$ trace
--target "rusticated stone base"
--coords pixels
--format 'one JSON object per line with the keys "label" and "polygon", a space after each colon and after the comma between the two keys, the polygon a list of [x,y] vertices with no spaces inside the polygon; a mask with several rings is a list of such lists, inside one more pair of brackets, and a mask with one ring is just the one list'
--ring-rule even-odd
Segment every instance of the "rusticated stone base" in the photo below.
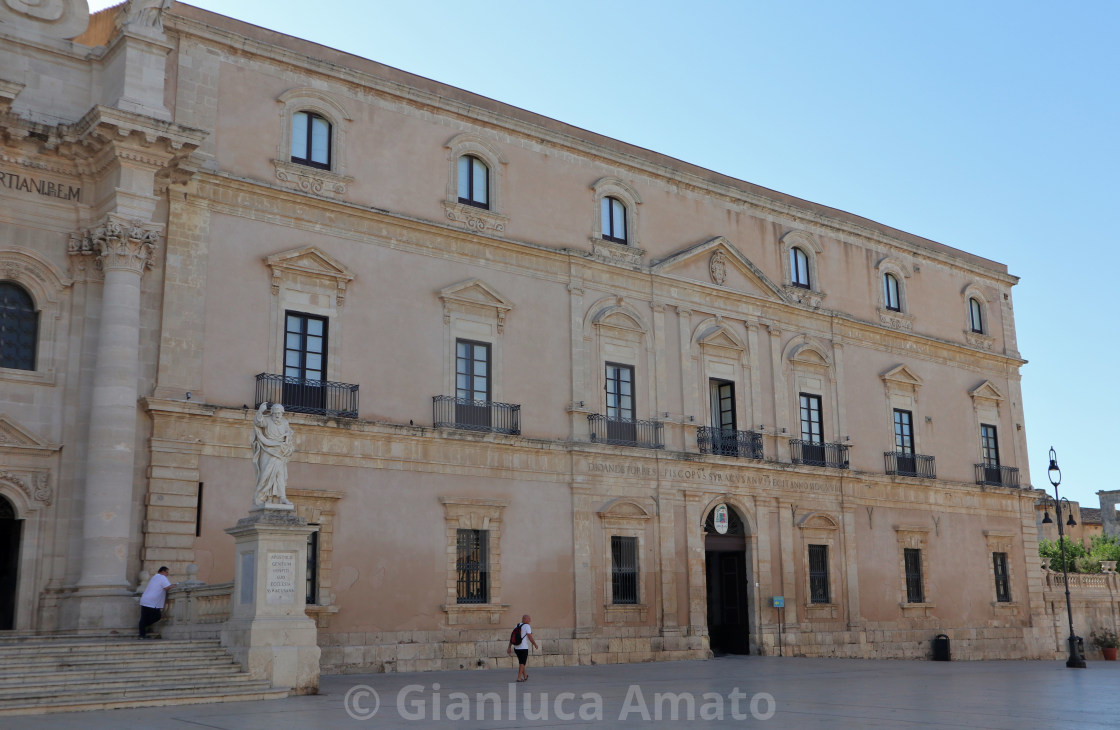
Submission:
{"label": "rusticated stone base", "polygon": [[[498,631],[458,631],[370,632],[321,634],[321,668],[324,673],[337,674],[483,669],[516,668],[516,657],[506,656],[507,636],[494,636]],[[706,636],[681,637],[637,636],[621,638],[571,638],[570,634],[537,630],[533,633],[541,649],[530,652],[529,666],[568,666],[619,663],[705,659],[711,656]]]}

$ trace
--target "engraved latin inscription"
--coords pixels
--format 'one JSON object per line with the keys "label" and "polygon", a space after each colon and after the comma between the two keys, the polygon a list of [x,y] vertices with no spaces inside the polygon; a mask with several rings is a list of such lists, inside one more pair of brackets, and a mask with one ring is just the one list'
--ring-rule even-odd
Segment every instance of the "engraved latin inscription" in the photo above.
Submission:
{"label": "engraved latin inscription", "polygon": [[296,552],[269,552],[268,557],[268,570],[266,592],[266,603],[270,605],[287,605],[294,604],[296,599]]}

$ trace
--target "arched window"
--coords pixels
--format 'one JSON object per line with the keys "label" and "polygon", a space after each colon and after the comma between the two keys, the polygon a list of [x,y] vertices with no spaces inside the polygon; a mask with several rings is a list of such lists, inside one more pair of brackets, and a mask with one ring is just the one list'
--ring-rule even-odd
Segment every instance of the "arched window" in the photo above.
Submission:
{"label": "arched window", "polygon": [[0,282],[0,367],[31,371],[35,370],[36,350],[38,335],[38,314],[31,296],[19,285],[9,282]]}
{"label": "arched window", "polygon": [[292,114],[291,162],[323,169],[331,169],[331,125],[326,118],[316,113],[307,111],[300,111]]}
{"label": "arched window", "polygon": [[891,273],[886,273],[883,278],[884,286],[884,303],[886,309],[894,311],[901,311],[901,305],[899,293],[899,283],[897,278]]}
{"label": "arched window", "polygon": [[469,155],[463,155],[458,160],[458,202],[464,204],[484,209],[489,209],[489,169],[486,164],[476,157]]}
{"label": "arched window", "polygon": [[982,305],[978,299],[974,297],[970,297],[968,301],[969,311],[969,320],[971,331],[975,333],[979,333],[983,334],[985,330],[984,325],[982,309]]}
{"label": "arched window", "polygon": [[808,257],[804,251],[798,247],[792,247],[789,252],[790,256],[790,267],[791,281],[794,286],[800,287],[808,289],[811,288],[809,273],[809,264]]}
{"label": "arched window", "polygon": [[601,217],[602,239],[623,244],[628,244],[626,212],[626,207],[618,198],[607,196],[601,199]]}

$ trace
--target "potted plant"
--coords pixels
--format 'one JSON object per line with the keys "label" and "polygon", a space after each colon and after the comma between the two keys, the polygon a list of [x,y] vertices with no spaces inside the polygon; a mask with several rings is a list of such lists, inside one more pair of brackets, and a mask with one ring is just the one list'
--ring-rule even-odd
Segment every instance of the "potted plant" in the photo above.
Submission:
{"label": "potted plant", "polygon": [[1104,659],[1112,661],[1116,660],[1117,656],[1117,650],[1120,645],[1120,640],[1115,632],[1109,629],[1101,629],[1092,631],[1090,636],[1091,642],[1101,649]]}

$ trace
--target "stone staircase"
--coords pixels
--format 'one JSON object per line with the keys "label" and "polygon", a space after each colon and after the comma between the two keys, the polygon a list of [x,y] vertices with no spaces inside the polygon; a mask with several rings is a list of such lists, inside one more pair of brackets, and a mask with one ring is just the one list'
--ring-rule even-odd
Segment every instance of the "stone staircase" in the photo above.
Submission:
{"label": "stone staircase", "polygon": [[137,640],[133,638],[78,636],[0,635],[0,716],[138,707],[286,698],[288,689],[272,689],[266,680],[252,680],[216,641]]}

